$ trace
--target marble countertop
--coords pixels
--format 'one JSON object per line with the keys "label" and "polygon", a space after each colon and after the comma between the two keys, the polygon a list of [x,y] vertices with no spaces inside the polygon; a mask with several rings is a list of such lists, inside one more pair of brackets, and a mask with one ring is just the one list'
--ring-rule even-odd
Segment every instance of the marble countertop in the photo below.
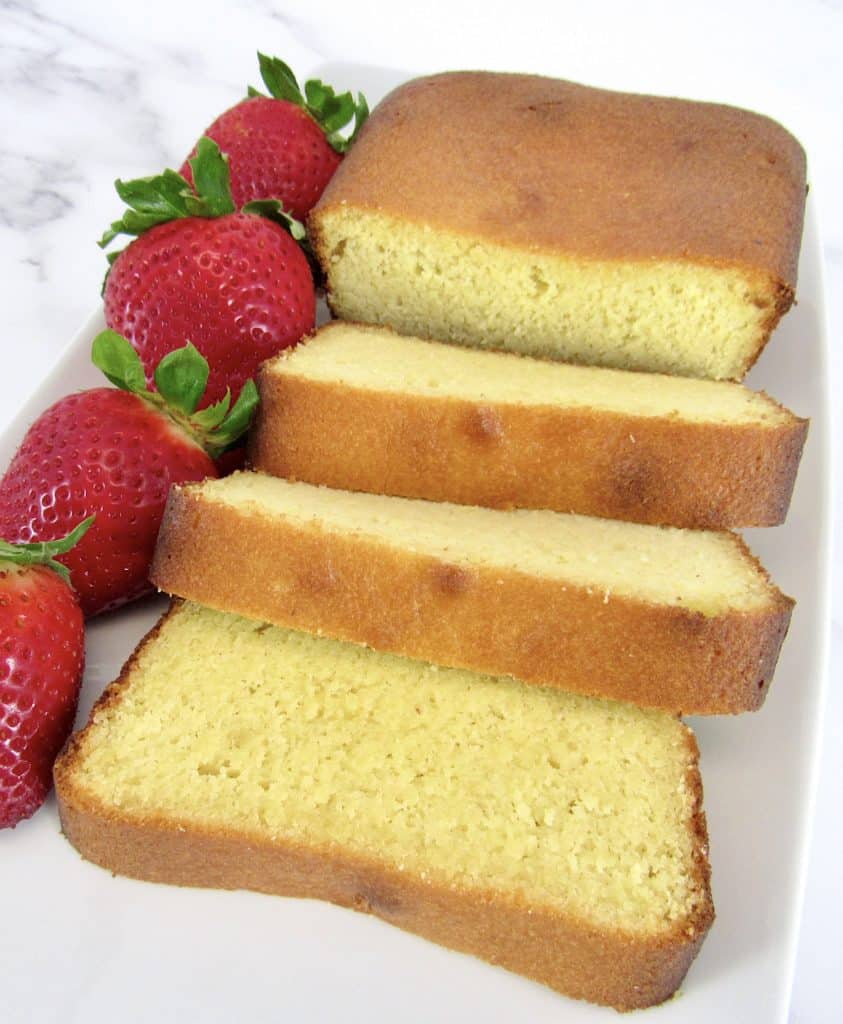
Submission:
{"label": "marble countertop", "polygon": [[[0,430],[34,388],[97,302],[105,262],[94,242],[118,208],[113,179],[136,177],[179,162],[201,128],[241,95],[244,83],[256,80],[255,49],[278,54],[302,72],[341,62],[425,71],[459,67],[531,70],[613,88],[722,101],[763,111],[790,127],[808,151],[812,195],[818,207],[824,249],[831,345],[832,396],[843,384],[840,350],[834,343],[843,326],[843,164],[840,129],[843,112],[843,4],[838,0],[805,0],[797,6],[776,0],[685,4],[662,2],[578,4],[500,3],[435,2],[403,8],[364,0],[343,6],[321,0],[276,4],[266,0],[116,3],[6,0],[0,6],[0,138],[0,265],[3,368],[0,378]],[[839,547],[834,560],[831,673],[815,825],[790,1019],[801,1024],[843,1020],[840,863],[843,858],[840,794],[843,773],[843,695],[838,681],[843,660],[843,553]],[[842,450],[839,415],[835,427],[837,465]]]}

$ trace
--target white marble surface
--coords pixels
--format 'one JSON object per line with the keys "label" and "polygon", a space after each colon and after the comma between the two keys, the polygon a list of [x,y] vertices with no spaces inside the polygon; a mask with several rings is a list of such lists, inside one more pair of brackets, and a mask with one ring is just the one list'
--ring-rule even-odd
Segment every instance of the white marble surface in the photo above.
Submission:
{"label": "white marble surface", "polygon": [[[256,82],[255,48],[282,55],[303,73],[325,62],[363,63],[422,71],[461,67],[533,70],[604,86],[724,101],[754,108],[778,118],[801,138],[809,154],[811,187],[821,214],[830,323],[832,395],[843,383],[837,336],[843,327],[843,152],[840,129],[843,106],[843,5],[837,0],[743,2],[602,4],[470,3],[454,1],[402,7],[365,1],[342,5],[322,1],[276,4],[268,0],[118,3],[5,0],[0,4],[0,252],[2,367],[0,374],[0,430],[97,302],[105,262],[94,242],[119,205],[111,182],[178,163],[203,126],[238,98],[245,82]],[[832,661],[816,819],[791,1010],[792,1022],[819,1024],[843,1019],[840,861],[843,857],[840,790],[843,779],[843,696],[838,679],[843,659],[843,554],[838,543],[833,586]],[[836,426],[837,465],[841,439],[839,415]]]}

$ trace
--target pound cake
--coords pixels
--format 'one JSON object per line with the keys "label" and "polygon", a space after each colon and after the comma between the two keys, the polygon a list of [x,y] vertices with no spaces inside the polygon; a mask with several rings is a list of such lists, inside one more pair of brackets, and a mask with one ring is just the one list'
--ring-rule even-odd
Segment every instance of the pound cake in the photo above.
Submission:
{"label": "pound cake", "polygon": [[183,603],[167,613],[94,708],[89,725],[72,739],[55,767],[56,789],[63,830],[82,855],[112,872],[157,882],[317,898],[373,914],[409,931],[515,971],[572,996],[627,1010],[667,999],[680,984],[713,919],[697,746],[691,730],[671,716],[414,662]]}
{"label": "pound cake", "polygon": [[781,594],[735,534],[649,526],[538,510],[498,510],[334,490],[242,471],[226,478],[171,489],[150,579],[165,592],[219,609],[432,662],[688,714],[732,713],[758,708],[765,697],[790,616],[792,601]]}
{"label": "pound cake", "polygon": [[806,192],[805,154],[798,142],[776,122],[757,114],[723,105],[613,92],[537,76],[458,71],[414,80],[393,91],[375,110],[312,213],[309,225],[334,312],[343,319],[389,324],[403,333],[581,363],[720,379],[742,379],[794,298]]}
{"label": "pound cake", "polygon": [[250,462],[260,471],[337,488],[493,507],[544,508],[647,523],[702,528],[777,525],[785,518],[808,425],[771,399],[737,384],[553,363],[500,352],[486,352],[404,337],[388,329],[333,321],[304,343],[263,365],[258,379],[261,401],[251,436]]}

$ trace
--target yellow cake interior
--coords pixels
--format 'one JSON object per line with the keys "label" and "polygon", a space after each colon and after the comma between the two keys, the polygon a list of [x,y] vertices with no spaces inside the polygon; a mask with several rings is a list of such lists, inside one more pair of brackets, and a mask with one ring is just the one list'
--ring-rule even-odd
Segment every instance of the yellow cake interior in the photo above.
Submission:
{"label": "yellow cake interior", "polygon": [[406,334],[584,364],[716,379],[740,379],[751,363],[775,309],[776,293],[767,275],[749,268],[665,260],[635,261],[584,259],[568,254],[518,248],[421,224],[348,203],[320,209],[315,217],[319,246],[334,310],[342,319],[389,325]]}
{"label": "yellow cake interior", "polygon": [[499,890],[603,924],[638,933],[657,932],[688,915],[703,893],[693,862],[693,755],[686,728],[671,716],[394,657],[352,645],[277,628],[190,604],[180,606],[143,650],[117,700],[96,710],[73,762],[74,790],[130,819],[154,819],[350,851],[446,885]]}
{"label": "yellow cake interior", "polygon": [[675,417],[687,422],[777,425],[791,421],[790,414],[764,394],[753,392],[739,384],[555,363],[501,352],[488,352],[398,335],[389,330],[335,321],[305,343],[283,353],[270,364],[269,371],[310,381],[338,383],[351,388],[429,398],[443,398],[508,405],[522,405],[594,410],[646,417]]}
{"label": "yellow cake interior", "polygon": [[244,515],[268,515],[298,525],[312,524],[327,532],[369,538],[402,551],[428,555],[462,568],[480,567],[522,572],[596,590],[607,603],[614,596],[629,596],[690,609],[708,615],[762,608],[771,600],[772,588],[766,577],[731,533],[687,530],[644,525],[541,510],[500,510],[336,490],[254,473],[238,473],[222,479],[208,481],[190,488],[207,500],[240,510]]}

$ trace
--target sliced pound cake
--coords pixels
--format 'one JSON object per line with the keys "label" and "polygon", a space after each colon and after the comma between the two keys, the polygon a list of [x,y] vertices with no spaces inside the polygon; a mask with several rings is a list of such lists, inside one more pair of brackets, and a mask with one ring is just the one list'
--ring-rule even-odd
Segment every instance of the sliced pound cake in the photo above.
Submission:
{"label": "sliced pound cake", "polygon": [[805,155],[799,143],[773,120],[728,106],[612,92],[532,75],[462,72],[417,79],[397,89],[377,107],[310,217],[310,227],[334,311],[344,319],[389,324],[404,333],[582,363],[720,379],[740,379],[757,357],[774,327],[793,300],[805,202]]}
{"label": "sliced pound cake", "polygon": [[735,534],[640,525],[539,510],[498,510],[334,490],[253,473],[241,473],[171,490],[150,578],[163,591],[213,607],[434,662],[683,713],[739,712],[759,707],[766,694],[793,604],[781,594]]}
{"label": "sliced pound cake", "polygon": [[142,644],[55,765],[56,789],[64,832],[83,855],[113,872],[152,881],[318,898],[377,915],[392,924],[533,978],[571,996],[626,1009],[662,1002],[679,986],[713,919],[696,742],[690,730],[671,716],[423,664],[185,604],[176,606]]}
{"label": "sliced pound cake", "polygon": [[494,507],[546,508],[623,520],[697,528],[776,525],[785,518],[808,424],[772,400],[737,384],[554,363],[500,352],[486,352],[405,337],[386,329],[334,321],[306,342],[263,366],[259,378],[261,401],[251,439],[251,460],[255,468],[277,475],[338,488]]}

